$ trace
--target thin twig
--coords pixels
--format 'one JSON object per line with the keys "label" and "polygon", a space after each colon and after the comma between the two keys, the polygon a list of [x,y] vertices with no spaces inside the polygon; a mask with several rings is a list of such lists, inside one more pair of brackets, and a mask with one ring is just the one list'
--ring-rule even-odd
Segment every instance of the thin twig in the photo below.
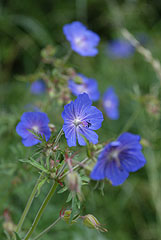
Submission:
{"label": "thin twig", "polygon": [[51,230],[51,228],[52,228],[60,221],[62,217],[60,217],[55,221],[50,225],[50,226],[45,229],[38,235],[34,238],[33,239],[33,240],[37,240],[38,239],[43,235]]}
{"label": "thin twig", "polygon": [[144,56],[144,59],[148,62],[150,63],[154,70],[157,75],[158,79],[159,78],[161,84],[161,65],[159,60],[154,58],[152,55],[152,54],[149,49],[144,48],[134,36],[126,29],[122,29],[121,32],[123,36],[124,37],[131,43],[142,56]]}

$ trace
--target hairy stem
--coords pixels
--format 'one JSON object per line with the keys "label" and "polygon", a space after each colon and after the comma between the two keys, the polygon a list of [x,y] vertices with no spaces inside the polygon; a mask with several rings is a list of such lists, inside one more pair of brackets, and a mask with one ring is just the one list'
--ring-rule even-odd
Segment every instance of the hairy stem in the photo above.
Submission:
{"label": "hairy stem", "polygon": [[26,235],[23,240],[28,240],[34,231],[44,211],[47,205],[54,193],[57,187],[58,183],[56,182],[54,182],[49,192],[41,206],[37,214],[31,227]]}
{"label": "hairy stem", "polygon": [[123,36],[124,37],[134,46],[139,53],[143,56],[146,61],[150,63],[158,77],[160,81],[161,84],[161,65],[159,61],[159,60],[154,58],[149,50],[145,48],[140,44],[138,40],[136,40],[134,36],[126,29],[121,29],[121,32]]}
{"label": "hairy stem", "polygon": [[16,232],[19,233],[23,224],[24,221],[29,210],[34,199],[35,195],[37,191],[38,186],[42,178],[43,174],[43,172],[38,179],[29,198],[25,208],[21,217],[17,226]]}

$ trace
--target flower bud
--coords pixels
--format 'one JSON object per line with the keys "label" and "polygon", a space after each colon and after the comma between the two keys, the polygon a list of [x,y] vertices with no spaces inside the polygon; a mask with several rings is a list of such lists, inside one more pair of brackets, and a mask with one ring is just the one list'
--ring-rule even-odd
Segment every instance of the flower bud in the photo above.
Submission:
{"label": "flower bud", "polygon": [[53,57],[54,56],[56,52],[56,48],[52,47],[54,46],[48,45],[46,48],[42,49],[41,54],[41,56],[45,59],[51,57]]}
{"label": "flower bud", "polygon": [[16,225],[11,221],[6,221],[8,222],[4,222],[3,225],[4,230],[5,230],[9,233],[11,234],[12,233],[16,230]]}
{"label": "flower bud", "polygon": [[145,99],[145,104],[146,110],[150,115],[156,118],[160,116],[160,113],[161,109],[159,99],[152,95],[146,95],[144,101]]}
{"label": "flower bud", "polygon": [[69,223],[74,224],[72,223],[76,223],[76,220],[78,217],[74,220],[73,219],[70,223],[70,219],[71,213],[73,211],[69,210],[65,210],[63,214],[62,218],[65,222],[69,224]]}
{"label": "flower bud", "polygon": [[54,124],[50,123],[49,122],[48,126],[51,132],[55,132],[56,128]]}
{"label": "flower bud", "polygon": [[80,192],[80,178],[78,174],[76,173],[78,172],[72,172],[68,174],[66,178],[66,183],[68,187],[71,191]]}
{"label": "flower bud", "polygon": [[92,215],[90,214],[86,214],[88,215],[82,216],[83,222],[83,224],[89,228],[95,229],[100,231],[103,232],[107,232],[108,230],[102,227],[98,220]]}
{"label": "flower bud", "polygon": [[65,210],[63,217],[63,220],[68,223],[69,223],[71,212],[71,210]]}

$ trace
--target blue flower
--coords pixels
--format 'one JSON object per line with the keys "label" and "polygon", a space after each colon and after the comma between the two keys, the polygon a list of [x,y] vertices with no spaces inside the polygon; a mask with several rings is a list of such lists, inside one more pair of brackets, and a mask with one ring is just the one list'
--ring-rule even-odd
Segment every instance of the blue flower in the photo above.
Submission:
{"label": "blue flower", "polygon": [[34,81],[31,85],[30,90],[32,94],[37,94],[35,95],[40,94],[41,94],[45,92],[46,88],[46,86],[45,82],[41,79]]}
{"label": "blue flower", "polygon": [[110,143],[106,145],[98,157],[98,160],[94,168],[91,173],[90,177],[94,180],[101,180],[105,178],[106,178],[111,181],[112,185],[116,186],[121,184],[126,180],[129,175],[129,172],[134,172],[138,170],[144,166],[146,162],[144,156],[141,151],[142,147],[140,143],[140,136],[126,132],[126,133],[121,134],[119,138],[117,140]]}
{"label": "blue flower", "polygon": [[98,52],[98,50],[96,48],[100,40],[100,37],[95,33],[87,29],[81,22],[75,21],[70,24],[66,24],[63,28],[63,31],[65,35],[67,40],[70,42],[72,50],[73,50],[82,56],[95,56]]}
{"label": "blue flower", "polygon": [[74,102],[72,101],[64,107],[64,112],[63,110],[62,116],[64,120],[63,130],[69,147],[76,146],[76,138],[78,139],[78,143],[81,145],[86,145],[86,143],[84,139],[81,135],[83,135],[90,142],[94,144],[98,144],[98,135],[92,130],[96,130],[100,128],[103,120],[103,116],[100,110],[99,111],[96,107],[92,106],[92,102],[89,98],[89,97],[86,93],[82,93],[78,97]]}
{"label": "blue flower", "polygon": [[135,49],[130,43],[125,40],[121,39],[117,39],[112,41],[108,44],[108,50],[107,48],[109,56],[113,58],[127,58],[133,55]]}
{"label": "blue flower", "polygon": [[104,94],[103,99],[103,106],[108,117],[113,120],[117,120],[119,117],[119,110],[118,112],[119,101],[118,97],[115,92],[113,87],[109,87]]}
{"label": "blue flower", "polygon": [[49,140],[50,136],[50,130],[48,126],[49,120],[47,114],[40,112],[26,112],[22,114],[21,120],[16,127],[16,130],[19,136],[20,135],[22,138],[22,144],[23,142],[24,146],[29,147],[37,144],[41,141],[37,139],[36,138],[30,131],[27,130],[33,130],[37,133],[45,136],[47,142]]}
{"label": "blue flower", "polygon": [[69,88],[75,96],[77,96],[82,93],[84,93],[84,92],[88,94],[90,99],[93,101],[97,101],[99,98],[100,94],[99,94],[97,81],[94,79],[88,78],[81,74],[78,74],[78,75],[81,79],[82,80],[82,84],[78,84],[73,81],[74,80],[69,80],[68,85]]}

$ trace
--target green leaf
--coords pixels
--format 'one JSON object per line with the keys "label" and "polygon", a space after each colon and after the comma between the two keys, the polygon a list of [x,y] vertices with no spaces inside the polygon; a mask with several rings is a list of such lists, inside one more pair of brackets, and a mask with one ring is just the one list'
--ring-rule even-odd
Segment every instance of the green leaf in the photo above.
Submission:
{"label": "green leaf", "polygon": [[11,240],[11,238],[9,234],[5,229],[4,232],[5,236],[6,234],[7,240]]}
{"label": "green leaf", "polygon": [[20,159],[19,161],[26,163],[28,163],[38,169],[48,174],[49,172],[46,168],[36,161],[34,159],[30,158],[31,159]]}
{"label": "green leaf", "polygon": [[66,203],[70,202],[72,198],[72,193],[70,192],[66,201]]}
{"label": "green leaf", "polygon": [[18,240],[22,240],[18,234],[19,233],[14,232],[16,238],[14,239]]}
{"label": "green leaf", "polygon": [[36,197],[38,197],[40,193],[42,186],[44,185],[48,178],[46,176],[45,178],[41,180],[39,184],[38,184]]}
{"label": "green leaf", "polygon": [[70,217],[70,223],[73,219],[73,218],[77,213],[77,204],[76,195],[75,194],[71,194],[73,195],[72,198],[72,211]]}
{"label": "green leaf", "polygon": [[68,190],[68,188],[66,186],[64,187],[57,192],[58,193],[62,193]]}

